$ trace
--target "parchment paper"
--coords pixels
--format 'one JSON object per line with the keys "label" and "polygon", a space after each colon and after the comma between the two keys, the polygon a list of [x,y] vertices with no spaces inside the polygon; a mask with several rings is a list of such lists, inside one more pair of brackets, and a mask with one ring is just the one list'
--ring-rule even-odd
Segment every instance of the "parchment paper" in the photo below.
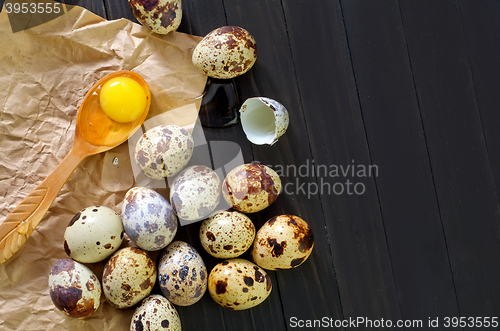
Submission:
{"label": "parchment paper", "polygon": [[[76,7],[57,19],[24,31],[13,33],[4,9],[0,16],[0,223],[4,220],[11,210],[51,172],[67,153],[72,145],[77,111],[85,93],[99,78],[113,71],[124,69],[134,71],[142,75],[149,85],[152,93],[151,109],[148,119],[167,112],[170,116],[161,116],[170,123],[193,127],[206,79],[191,63],[191,52],[201,38],[175,32],[163,37],[153,34],[146,28],[124,19],[108,21],[80,7]],[[63,235],[68,222],[79,210],[92,205],[103,205],[120,212],[122,200],[127,190],[136,185],[127,143],[108,152],[90,157],[83,161],[67,182],[43,220],[24,246],[10,259],[0,266],[0,330],[129,330],[133,308],[121,310],[111,307],[104,299],[99,310],[88,319],[80,320],[67,317],[53,306],[48,289],[48,277],[51,266],[56,260],[67,257],[63,248]],[[86,264],[101,278],[104,263]]]}

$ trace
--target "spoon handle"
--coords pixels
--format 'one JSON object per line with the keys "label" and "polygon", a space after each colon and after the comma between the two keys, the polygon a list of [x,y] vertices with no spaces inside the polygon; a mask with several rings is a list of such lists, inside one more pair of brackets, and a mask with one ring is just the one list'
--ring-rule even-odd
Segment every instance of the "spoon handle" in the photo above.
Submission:
{"label": "spoon handle", "polygon": [[7,217],[0,225],[0,264],[4,262],[8,259],[25,243],[41,220],[53,202],[59,192],[69,177],[79,164],[88,154],[83,153],[81,149],[73,147],[70,151],[57,167],[47,176],[45,180],[41,183],[27,196],[20,203]]}

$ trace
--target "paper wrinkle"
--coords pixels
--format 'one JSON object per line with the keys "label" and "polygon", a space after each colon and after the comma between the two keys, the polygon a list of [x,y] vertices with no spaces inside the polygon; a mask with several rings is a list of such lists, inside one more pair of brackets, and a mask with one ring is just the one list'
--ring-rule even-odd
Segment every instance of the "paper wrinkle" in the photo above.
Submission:
{"label": "paper wrinkle", "polygon": [[[0,222],[47,176],[68,153],[73,143],[78,109],[86,93],[97,80],[107,74],[120,69],[132,70],[140,74],[148,83],[152,92],[151,107],[147,120],[164,113],[163,124],[175,124],[188,127],[195,124],[206,79],[191,63],[191,54],[201,37],[174,32],[164,36],[156,35],[146,28],[125,19],[108,21],[76,5],[63,16],[25,31],[13,33],[5,10],[0,13],[0,86],[0,165]],[[98,312],[84,320],[70,319],[55,308],[50,298],[48,287],[48,275],[53,262],[66,257],[63,246],[64,231],[71,219],[79,210],[92,205],[104,205],[120,213],[123,198],[127,190],[139,184],[134,179],[132,146],[126,143],[107,152],[89,157],[82,162],[63,187],[42,221],[24,246],[10,259],[0,266],[0,324],[2,330],[128,330],[134,308],[119,310],[111,307],[104,297]],[[104,262],[87,265],[101,281]],[[125,245],[131,245],[125,235]],[[119,164],[113,163],[116,157]]]}

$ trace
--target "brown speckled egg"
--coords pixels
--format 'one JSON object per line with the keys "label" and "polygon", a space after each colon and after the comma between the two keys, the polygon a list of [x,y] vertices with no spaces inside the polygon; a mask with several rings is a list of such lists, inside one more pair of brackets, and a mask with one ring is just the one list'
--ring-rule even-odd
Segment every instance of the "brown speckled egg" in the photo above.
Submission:
{"label": "brown speckled egg", "polygon": [[236,211],[218,211],[211,215],[208,219],[203,221],[200,227],[199,235],[201,243],[205,250],[214,257],[226,259],[236,257],[241,255],[251,247],[254,239],[256,230],[252,221],[245,215]]}
{"label": "brown speckled egg", "polygon": [[243,28],[235,26],[225,26],[214,30],[205,36],[196,47],[192,56],[192,61],[195,66],[205,74],[211,77],[216,78],[227,79],[236,77],[245,73],[252,67],[257,58],[257,49],[255,40],[251,34]]}
{"label": "brown speckled egg", "polygon": [[156,280],[156,269],[154,263],[147,253],[138,248],[132,247],[126,247],[118,251],[109,259],[104,268],[103,276],[102,280],[104,293],[108,301],[114,306],[118,308],[127,308],[134,305],[150,294]]}
{"label": "brown speckled egg", "polygon": [[164,249],[161,255],[158,270],[158,277],[161,290],[164,296],[175,305],[184,306],[192,305],[200,300],[205,292],[207,287],[207,269],[201,257],[195,249],[187,243],[182,241],[174,241]]}
{"label": "brown speckled egg", "polygon": [[255,163],[250,163],[236,167],[228,173],[222,185],[222,190],[223,196],[227,203],[235,209],[245,213],[252,213],[260,211],[272,204],[278,196],[281,190],[281,181],[277,173],[269,167]]}
{"label": "brown speckled egg", "polygon": [[308,258],[312,251],[314,244],[314,237],[311,229],[307,223],[302,219],[296,216],[290,215],[281,215],[270,219],[261,227],[257,233],[252,250],[252,259],[261,267],[268,270],[287,269],[294,268],[300,265]]}
{"label": "brown speckled egg", "polygon": [[122,218],[125,231],[131,240],[139,247],[148,251],[156,251],[164,248],[172,241],[177,231],[178,225],[177,218],[169,202],[161,195],[154,190],[142,187],[133,187],[126,194],[122,206]]}
{"label": "brown speckled egg", "polygon": [[240,310],[248,309],[256,306],[264,301],[270,295],[272,288],[272,284],[269,275],[262,269],[258,266],[246,260],[237,258],[224,261],[216,265],[210,273],[208,283],[209,292],[214,300],[220,305],[229,309]]}
{"label": "brown speckled egg", "polygon": [[76,318],[84,318],[89,316],[99,308],[101,297],[101,285],[99,281],[92,271],[84,265],[69,259],[62,259],[55,262],[52,266],[49,277],[49,282],[50,296],[56,308],[62,311],[68,316]]}
{"label": "brown speckled egg", "polygon": [[155,294],[149,296],[142,301],[141,305],[137,307],[133,315],[130,327],[130,331],[149,331],[158,330],[181,331],[181,323],[179,315],[174,306],[165,297]]}
{"label": "brown speckled egg", "polygon": [[86,263],[93,263],[101,261],[112,255],[120,246],[122,242],[124,230],[120,216],[110,208],[102,206],[92,206],[84,209],[75,215],[69,223],[65,231],[64,238],[64,248],[68,256],[79,262]]}
{"label": "brown speckled egg", "polygon": [[143,0],[128,0],[130,8],[131,8],[134,15],[141,24],[149,28],[154,32],[160,34],[166,34],[177,29],[181,23],[182,15],[182,0],[159,0],[155,1]]}
{"label": "brown speckled egg", "polygon": [[156,179],[160,179],[173,176],[180,172],[187,164],[192,156],[194,145],[193,139],[190,133],[183,128],[176,125],[160,125],[145,132],[142,137],[138,140],[135,150],[135,160],[146,176]]}
{"label": "brown speckled egg", "polygon": [[179,218],[189,221],[199,220],[209,216],[211,212],[215,209],[220,201],[221,182],[217,174],[211,169],[203,165],[195,165],[184,170],[175,178],[170,191],[170,201],[173,208]]}

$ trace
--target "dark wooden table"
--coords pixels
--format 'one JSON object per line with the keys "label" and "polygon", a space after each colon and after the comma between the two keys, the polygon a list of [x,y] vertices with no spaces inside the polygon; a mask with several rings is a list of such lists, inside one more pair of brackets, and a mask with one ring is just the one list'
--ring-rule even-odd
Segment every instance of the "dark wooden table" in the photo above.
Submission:
{"label": "dark wooden table", "polygon": [[[251,71],[236,80],[241,99],[256,96],[266,96],[280,101],[290,112],[290,128],[275,146],[256,146],[247,142],[240,125],[222,129],[204,129],[208,140],[229,140],[241,145],[245,162],[258,161],[270,165],[304,165],[302,175],[289,174],[281,179],[290,194],[282,194],[274,205],[252,217],[257,227],[273,216],[285,213],[298,215],[310,223],[315,235],[315,247],[312,256],[299,268],[270,273],[274,286],[272,293],[264,303],[248,311],[233,311],[219,307],[208,294],[196,305],[179,308],[184,330],[289,330],[313,320],[320,320],[323,326],[363,318],[379,323],[406,321],[409,330],[421,320],[423,329],[428,329],[429,320],[439,319],[439,329],[480,329],[477,322],[500,317],[500,16],[500,2],[471,0],[371,1],[348,0],[322,1],[277,0],[257,1],[192,0],[183,2],[184,13],[179,31],[201,36],[220,26],[237,25],[249,30],[257,40],[259,57]],[[127,18],[136,22],[126,0],[80,0],[78,4],[107,19]],[[329,169],[355,167],[355,174],[311,174],[312,163],[317,166],[326,165]],[[195,243],[199,224],[183,227],[180,234]],[[461,318],[469,325],[474,317],[474,327],[446,327],[447,318]],[[347,329],[369,330],[369,324],[348,325]],[[209,268],[219,262],[204,255]],[[371,165],[373,172],[364,174],[357,171]],[[313,191],[323,187],[323,194]]]}

